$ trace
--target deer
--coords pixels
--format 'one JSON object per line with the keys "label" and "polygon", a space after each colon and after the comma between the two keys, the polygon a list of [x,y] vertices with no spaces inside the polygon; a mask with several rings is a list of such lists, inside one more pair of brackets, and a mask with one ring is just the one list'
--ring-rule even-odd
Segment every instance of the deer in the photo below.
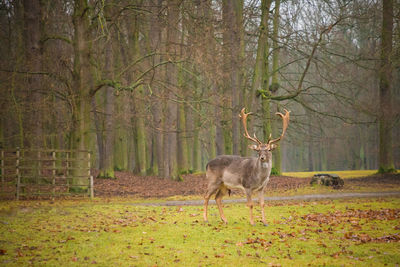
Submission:
{"label": "deer", "polygon": [[243,157],[235,155],[222,155],[218,156],[207,163],[206,168],[207,190],[204,197],[204,206],[203,213],[204,221],[208,222],[207,212],[209,199],[214,193],[221,220],[226,224],[228,223],[222,209],[222,198],[233,189],[238,188],[243,190],[246,195],[247,202],[250,212],[250,224],[254,225],[252,196],[253,192],[259,192],[259,201],[261,209],[262,223],[266,226],[268,225],[265,218],[264,204],[264,193],[268,184],[272,167],[272,151],[278,146],[277,143],[282,140],[284,136],[289,123],[290,111],[285,109],[285,115],[279,112],[275,113],[282,118],[283,125],[281,136],[273,140],[270,134],[266,143],[260,141],[256,136],[252,137],[249,134],[247,128],[247,119],[251,112],[245,114],[245,107],[240,111],[240,117],[243,125],[245,138],[255,143],[248,147],[258,153],[258,157]]}

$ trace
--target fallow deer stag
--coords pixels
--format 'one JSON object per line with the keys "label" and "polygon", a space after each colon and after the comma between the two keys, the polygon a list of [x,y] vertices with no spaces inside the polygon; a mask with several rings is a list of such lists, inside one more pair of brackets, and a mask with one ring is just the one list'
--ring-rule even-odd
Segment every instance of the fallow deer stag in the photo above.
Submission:
{"label": "fallow deer stag", "polygon": [[248,147],[258,152],[258,157],[243,157],[232,155],[222,155],[217,157],[209,162],[206,167],[206,175],[208,182],[207,191],[205,195],[204,210],[204,221],[208,221],[207,213],[208,203],[211,196],[216,193],[215,199],[219,210],[220,216],[223,222],[228,223],[225,217],[222,208],[222,198],[230,189],[239,188],[245,192],[247,199],[247,205],[250,211],[250,223],[254,226],[253,209],[253,203],[251,197],[253,192],[259,191],[259,198],[262,214],[262,221],[264,225],[267,225],[265,218],[264,205],[264,193],[270,176],[272,165],[272,155],[271,151],[277,147],[277,142],[283,138],[289,123],[289,117],[290,111],[285,110],[285,114],[279,113],[275,113],[283,119],[283,127],[281,136],[275,139],[271,139],[271,135],[266,143],[261,142],[256,136],[252,137],[249,134],[247,128],[247,116],[253,113],[246,113],[243,107],[239,116],[242,121],[245,133],[244,137],[256,143]]}

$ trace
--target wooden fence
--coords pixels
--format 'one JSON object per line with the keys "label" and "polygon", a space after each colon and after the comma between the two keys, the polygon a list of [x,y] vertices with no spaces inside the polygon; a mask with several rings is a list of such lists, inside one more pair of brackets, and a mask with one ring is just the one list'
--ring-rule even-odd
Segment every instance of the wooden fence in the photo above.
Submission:
{"label": "wooden fence", "polygon": [[0,197],[7,199],[14,198],[18,200],[22,197],[44,196],[53,197],[64,195],[75,195],[80,194],[89,195],[92,199],[94,195],[93,182],[93,178],[90,172],[91,167],[90,162],[91,155],[89,151],[81,150],[61,150],[39,149],[15,149],[13,150],[0,150],[0,170],[1,180]]}

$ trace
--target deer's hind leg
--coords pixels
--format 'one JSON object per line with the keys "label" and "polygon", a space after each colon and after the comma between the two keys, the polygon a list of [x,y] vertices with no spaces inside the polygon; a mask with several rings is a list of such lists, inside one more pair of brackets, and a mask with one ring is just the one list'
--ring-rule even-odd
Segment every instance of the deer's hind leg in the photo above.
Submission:
{"label": "deer's hind leg", "polygon": [[219,210],[221,220],[226,224],[227,224],[227,220],[225,216],[224,215],[222,208],[222,199],[223,197],[228,191],[227,187],[225,185],[221,185],[216,195],[216,196],[215,200]]}
{"label": "deer's hind leg", "polygon": [[204,204],[203,217],[205,222],[209,221],[208,220],[207,212],[208,208],[208,203],[211,196],[217,192],[217,191],[220,187],[221,183],[219,182],[209,182],[207,189],[207,191],[204,197]]}

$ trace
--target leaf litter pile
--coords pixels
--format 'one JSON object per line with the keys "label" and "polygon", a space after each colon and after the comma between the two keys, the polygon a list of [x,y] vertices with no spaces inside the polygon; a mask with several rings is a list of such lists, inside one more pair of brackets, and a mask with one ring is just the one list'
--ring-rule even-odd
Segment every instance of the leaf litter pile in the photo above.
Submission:
{"label": "leaf litter pile", "polygon": [[[114,203],[103,200],[88,201],[84,200],[2,202],[0,206],[0,266],[46,265],[53,266],[108,266],[112,265],[131,266],[229,266],[235,265],[254,266],[264,265],[271,266],[313,266],[332,265],[336,266],[385,265],[394,266],[400,264],[400,198],[388,198],[384,199],[363,199],[329,200],[314,202],[269,202],[266,207],[268,226],[264,228],[258,216],[256,226],[249,225],[248,210],[244,204],[226,204],[224,210],[229,221],[227,225],[220,222],[216,205],[210,206],[209,223],[202,222],[202,207],[191,206],[177,207],[154,207],[134,205],[127,203]],[[261,212],[257,206],[254,213],[257,217]]]}
{"label": "leaf litter pile", "polygon": [[[182,196],[198,195],[203,195],[206,190],[207,182],[204,174],[192,174],[183,176],[183,181],[176,181],[169,179],[164,179],[152,176],[137,176],[127,172],[116,172],[117,179],[113,180],[109,179],[95,179],[95,195],[103,197],[120,196],[156,197],[167,197],[179,195]],[[268,185],[271,190],[285,190],[301,188],[309,185],[310,179],[287,177],[273,177]],[[241,191],[235,189],[234,193],[242,194]]]}
{"label": "leaf litter pile", "polygon": [[[154,197],[186,196],[195,195],[200,196],[205,193],[207,182],[204,174],[191,174],[183,176],[183,181],[174,181],[170,179],[164,179],[152,176],[139,176],[126,172],[116,172],[117,179],[95,179],[94,186],[96,196],[104,197],[121,196]],[[387,175],[378,175],[361,178],[350,179],[346,179],[344,189],[356,191],[361,188],[368,187],[377,190],[385,189],[396,190],[392,188],[400,188],[400,174],[389,174]],[[268,185],[267,192],[276,191],[284,191],[301,189],[310,187],[311,178],[301,178],[282,176],[272,176]],[[241,190],[233,190],[233,194],[242,194]]]}

